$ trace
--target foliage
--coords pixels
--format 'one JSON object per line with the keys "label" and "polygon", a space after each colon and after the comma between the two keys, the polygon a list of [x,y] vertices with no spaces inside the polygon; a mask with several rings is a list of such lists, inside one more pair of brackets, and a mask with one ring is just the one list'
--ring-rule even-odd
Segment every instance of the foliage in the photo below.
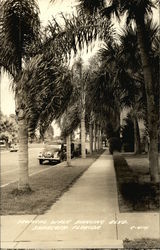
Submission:
{"label": "foliage", "polygon": [[29,132],[33,135],[36,128],[40,126],[40,130],[41,136],[54,119],[58,119],[60,115],[62,115],[68,104],[69,99],[72,91],[71,78],[71,74],[67,67],[62,64],[61,62],[57,63],[54,59],[53,55],[48,52],[48,54],[43,54],[35,56],[29,63],[26,67],[26,70],[24,71],[19,83],[21,86],[19,92],[21,95],[23,105],[25,105],[26,118],[28,122]]}
{"label": "foliage", "polygon": [[78,9],[80,13],[84,11],[89,14],[94,14],[92,13],[96,12],[101,9],[105,6],[105,0],[79,0],[79,2]]}
{"label": "foliage", "polygon": [[84,107],[83,108],[82,98],[81,100],[82,95],[82,91],[85,91],[86,89],[86,77],[85,73],[82,69],[83,62],[82,61],[80,57],[73,65],[72,68],[72,83],[73,89],[69,102],[68,107],[65,112],[60,121],[60,125],[62,133],[62,136],[66,137],[66,136],[70,134],[80,125],[81,117],[81,112]]}
{"label": "foliage", "polygon": [[16,79],[18,74],[21,69],[22,65],[22,58],[25,60],[28,56],[28,50],[30,45],[36,41],[40,34],[39,33],[40,21],[38,16],[39,12],[38,6],[34,0],[23,0],[25,1],[17,0],[9,0],[5,1],[3,0],[1,7],[0,5],[2,15],[0,19],[0,67],[2,67],[13,76],[14,79]]}
{"label": "foliage", "polygon": [[61,132],[61,136],[64,137],[65,137],[73,132],[80,124],[80,111],[79,102],[75,103],[74,104],[74,105],[69,107],[63,115],[62,115],[60,123]]}
{"label": "foliage", "polygon": [[130,115],[128,115],[127,118],[124,119],[125,123],[122,127],[122,139],[123,149],[127,152],[133,152],[134,150],[134,125]]}
{"label": "foliage", "polygon": [[[111,98],[113,104],[110,104],[114,111],[116,106],[121,107],[119,108],[127,107],[131,108],[138,119],[143,119],[147,127],[147,104],[144,79],[142,67],[137,39],[136,29],[133,29],[132,26],[128,26],[123,32],[120,37],[119,43],[115,42],[106,41],[103,47],[99,51],[99,56],[101,60],[101,69],[100,78],[101,76],[100,85],[104,81],[103,78],[106,78],[106,83],[108,86],[108,98],[106,92],[104,91],[106,98],[107,99]],[[154,60],[154,54],[157,54],[152,48],[154,44],[157,44],[158,34],[158,30],[157,26],[152,24],[151,20],[149,19],[146,24],[148,37],[150,38],[149,45],[150,43],[150,55],[151,61],[155,61],[152,64],[152,68],[155,73],[155,78],[158,77],[158,64],[156,60]],[[159,91],[155,91],[154,90],[154,95],[157,109],[159,101],[158,102]],[[155,79],[154,88],[156,90],[158,89],[157,83],[159,82]],[[105,102],[100,96],[99,98],[104,105]],[[108,126],[113,128],[113,124],[109,125]]]}
{"label": "foliage", "polygon": [[125,250],[126,249],[158,249],[160,244],[160,239],[148,238],[141,238],[143,239],[139,239],[131,240],[125,239],[123,242]]}
{"label": "foliage", "polygon": [[121,148],[121,142],[119,138],[115,137],[111,137],[111,139],[110,137],[108,141],[109,143],[109,150],[111,154],[115,153],[113,152],[116,151],[120,152]]}
{"label": "foliage", "polygon": [[[145,87],[142,66],[140,58],[140,54],[137,40],[136,29],[134,29],[130,26],[125,30],[123,30],[123,33],[120,38],[121,44],[121,53],[126,65],[124,65],[128,72],[128,77],[129,75],[128,81],[121,81],[121,88],[124,92],[124,96],[122,97],[121,102],[126,106],[133,108],[136,112],[137,117],[144,120],[147,126],[147,103]],[[159,91],[156,90],[160,87],[157,86],[158,82],[158,74],[159,76],[158,70],[159,66],[158,62],[156,58],[159,52],[157,47],[158,33],[158,26],[152,23],[152,22],[149,18],[146,23],[146,27],[147,35],[149,39],[149,45],[150,43],[149,50],[150,58],[152,65],[152,69],[154,72],[154,77],[155,79],[153,87],[154,87],[154,95],[157,108],[158,107],[159,101]],[[156,46],[156,51],[154,46]],[[158,113],[158,108],[156,112]]]}
{"label": "foliage", "polygon": [[113,156],[117,182],[118,192],[118,199],[120,208],[120,212],[130,212],[143,211],[141,212],[148,211],[159,211],[159,194],[160,196],[159,184],[154,184],[149,181],[148,162],[146,156],[140,156],[140,155],[136,157],[132,155],[128,156],[125,153],[125,156],[116,154]]}
{"label": "foliage", "polygon": [[1,139],[5,139],[7,142],[11,142],[17,139],[17,125],[16,120],[14,116],[7,117],[5,114],[4,116],[1,112],[0,117],[0,125]]}
{"label": "foliage", "polygon": [[54,135],[54,130],[51,124],[46,131],[44,135],[44,139],[46,140],[50,140],[49,141],[53,139]]}
{"label": "foliage", "polygon": [[[113,32],[113,28],[110,21],[108,19],[104,18],[102,20],[101,15],[98,14],[88,15],[86,13],[82,13],[81,15],[72,14],[69,18],[65,16],[61,13],[62,21],[63,25],[58,23],[56,19],[52,17],[52,20],[47,26],[45,30],[45,35],[47,44],[50,44],[51,50],[52,48],[52,47],[59,50],[66,58],[67,59],[71,57],[71,53],[77,54],[80,51],[86,47],[87,49],[91,43],[97,39],[97,38],[102,39],[105,37],[109,37]],[[53,46],[53,42],[54,42],[54,47]]]}
{"label": "foliage", "polygon": [[159,3],[158,2],[157,0],[117,0],[111,0],[110,3],[110,5],[104,8],[102,12],[104,13],[102,14],[109,17],[114,14],[119,18],[123,15],[125,14],[126,16],[126,23],[127,25],[131,23],[131,21],[135,20],[137,18],[142,18],[142,19],[146,16],[147,16],[152,13],[152,7],[156,7],[154,6]]}
{"label": "foliage", "polygon": [[[91,106],[96,118],[101,123],[101,127],[108,133],[107,128],[108,126],[112,126],[113,134],[119,130],[119,125],[118,118],[120,110],[120,100],[119,102],[120,96],[116,84],[114,84],[114,80],[115,74],[114,69],[112,64],[116,63],[115,59],[113,55],[114,50],[114,46],[110,46],[110,49],[106,44],[105,48],[99,50],[97,59],[93,58],[90,63],[94,66],[89,67],[91,78],[90,83],[88,87],[89,97],[88,106]],[[108,38],[108,44],[112,45],[110,40]],[[97,66],[94,65],[97,63]]]}
{"label": "foliage", "polygon": [[[87,45],[101,33],[99,27],[101,25],[107,27],[109,33],[111,28],[109,22],[101,21],[97,15],[95,19],[84,14],[81,17],[73,16],[69,19],[62,15],[62,18],[64,22],[64,26],[58,24],[54,18],[53,19],[46,28],[44,37],[42,42],[37,50],[37,55],[34,56],[26,66],[26,68],[19,81],[21,88],[19,91],[19,96],[22,96],[21,100],[22,106],[25,106],[26,114],[30,131],[32,134],[39,125],[41,129],[41,134],[43,134],[48,125],[55,119],[59,118],[67,108],[73,87],[73,92],[79,92],[79,85],[75,88],[74,84],[71,84],[71,80],[72,74],[69,69],[64,58],[70,58],[72,50],[77,53],[78,49],[82,49],[82,44],[88,43]],[[72,103],[74,102],[72,95]],[[32,101],[34,97],[35,102]],[[96,33],[98,29],[99,33]],[[74,122],[74,128],[76,123]]]}

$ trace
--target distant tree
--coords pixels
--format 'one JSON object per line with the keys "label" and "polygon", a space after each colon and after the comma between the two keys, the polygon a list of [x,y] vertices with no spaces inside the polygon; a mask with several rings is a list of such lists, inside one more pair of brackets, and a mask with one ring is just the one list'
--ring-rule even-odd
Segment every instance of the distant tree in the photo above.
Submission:
{"label": "distant tree", "polygon": [[18,131],[18,127],[16,122],[15,117],[11,116],[7,117],[9,116],[3,115],[1,112],[0,117],[0,131],[1,133],[0,138],[3,139],[1,138],[5,139],[6,143],[9,144],[13,142],[17,142]]}
{"label": "distant tree", "polygon": [[44,135],[44,139],[48,140],[52,140],[54,136],[54,130],[51,124],[47,129]]}

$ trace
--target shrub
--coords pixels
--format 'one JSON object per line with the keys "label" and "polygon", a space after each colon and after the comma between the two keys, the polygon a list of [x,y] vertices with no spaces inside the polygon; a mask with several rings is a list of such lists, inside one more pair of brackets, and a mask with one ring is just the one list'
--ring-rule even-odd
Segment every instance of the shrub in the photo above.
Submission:
{"label": "shrub", "polygon": [[118,191],[118,199],[120,207],[120,211],[122,212],[135,211],[159,211],[159,194],[160,196],[159,184],[154,184],[150,182],[146,182],[145,180],[141,180],[138,172],[134,171],[128,164],[126,160],[122,155],[118,154],[114,154],[113,158],[114,160],[114,164],[116,175]]}
{"label": "shrub", "polygon": [[121,142],[119,138],[115,137],[110,137],[112,138],[109,138],[108,142],[109,140],[109,151],[112,155],[114,151],[116,151],[120,152],[121,150]]}

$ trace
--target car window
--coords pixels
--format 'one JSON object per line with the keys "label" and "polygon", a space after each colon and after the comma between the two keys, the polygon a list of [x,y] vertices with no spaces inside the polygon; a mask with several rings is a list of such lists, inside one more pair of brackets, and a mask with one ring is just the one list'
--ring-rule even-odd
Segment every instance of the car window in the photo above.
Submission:
{"label": "car window", "polygon": [[53,145],[46,145],[44,148],[44,150],[54,150],[61,149],[61,145],[55,144]]}
{"label": "car window", "polygon": [[2,145],[2,146],[6,144],[4,143],[6,142],[0,141],[0,145]]}

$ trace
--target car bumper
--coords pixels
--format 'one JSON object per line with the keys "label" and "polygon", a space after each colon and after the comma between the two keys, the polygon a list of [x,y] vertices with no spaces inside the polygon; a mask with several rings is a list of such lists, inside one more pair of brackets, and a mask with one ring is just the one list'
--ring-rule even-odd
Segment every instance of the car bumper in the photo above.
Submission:
{"label": "car bumper", "polygon": [[58,162],[56,161],[60,161],[60,158],[54,158],[48,157],[50,158],[44,157],[38,157],[38,160],[43,160],[54,161]]}

